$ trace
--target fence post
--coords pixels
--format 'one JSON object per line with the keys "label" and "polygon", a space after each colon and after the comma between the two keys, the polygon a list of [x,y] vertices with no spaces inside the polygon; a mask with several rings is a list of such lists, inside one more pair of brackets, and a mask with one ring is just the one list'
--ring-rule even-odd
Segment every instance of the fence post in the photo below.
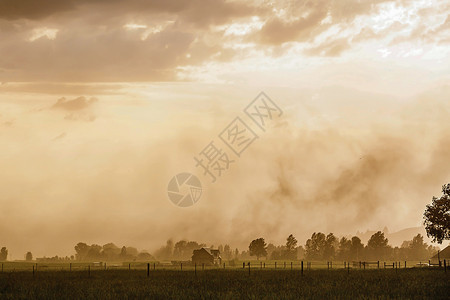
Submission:
{"label": "fence post", "polygon": [[406,269],[407,268],[407,264],[405,260],[404,262],[404,268]]}
{"label": "fence post", "polygon": [[447,272],[446,267],[447,267],[446,260],[445,258],[444,260],[444,268],[445,274]]}
{"label": "fence post", "polygon": [[3,262],[2,264],[2,270],[1,268],[3,274]]}
{"label": "fence post", "polygon": [[205,265],[206,264],[202,263],[202,270],[204,270]]}
{"label": "fence post", "polygon": [[147,263],[147,277],[151,276],[150,275],[150,263]]}
{"label": "fence post", "polygon": [[243,269],[245,269],[245,262],[243,262]]}
{"label": "fence post", "polygon": [[377,267],[379,270],[379,261],[377,261]]}
{"label": "fence post", "polygon": [[248,262],[248,270],[250,276],[250,262]]}
{"label": "fence post", "polygon": [[266,267],[265,263],[264,261],[263,265],[264,269]]}
{"label": "fence post", "polygon": [[34,277],[35,274],[35,266],[33,264],[33,268],[32,271]]}
{"label": "fence post", "polygon": [[347,262],[347,272],[349,275],[350,267],[350,262]]}
{"label": "fence post", "polygon": [[277,262],[275,262],[275,270],[277,267]]}
{"label": "fence post", "polygon": [[225,263],[224,261],[223,268],[225,269],[226,266]]}
{"label": "fence post", "polygon": [[303,276],[303,259],[301,262],[301,276]]}
{"label": "fence post", "polygon": [[197,265],[195,262],[194,266],[194,270],[195,276],[197,275],[196,268],[197,270]]}
{"label": "fence post", "polygon": [[88,266],[88,276],[90,276],[90,263]]}

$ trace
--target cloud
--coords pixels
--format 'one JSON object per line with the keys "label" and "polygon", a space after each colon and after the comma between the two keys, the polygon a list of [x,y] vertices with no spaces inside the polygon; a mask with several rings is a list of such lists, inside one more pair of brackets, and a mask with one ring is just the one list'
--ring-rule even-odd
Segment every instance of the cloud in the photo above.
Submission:
{"label": "cloud", "polygon": [[82,96],[71,100],[67,100],[64,97],[57,100],[57,102],[51,107],[55,109],[60,109],[68,111],[73,111],[82,110],[86,109],[98,101],[98,99],[94,98],[86,99],[86,98]]}

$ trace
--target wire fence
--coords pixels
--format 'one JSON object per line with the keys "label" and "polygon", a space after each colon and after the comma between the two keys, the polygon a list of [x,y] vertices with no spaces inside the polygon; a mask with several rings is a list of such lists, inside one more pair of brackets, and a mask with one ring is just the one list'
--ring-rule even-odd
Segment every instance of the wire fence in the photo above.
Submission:
{"label": "wire fence", "polygon": [[396,270],[400,269],[417,268],[440,268],[447,273],[448,265],[448,261],[445,260],[433,263],[429,261],[424,262],[420,261],[331,261],[324,262],[322,261],[260,261],[222,262],[214,264],[205,263],[181,262],[41,262],[4,262],[0,263],[0,273],[17,272],[31,272],[35,275],[37,272],[54,271],[83,271],[89,273],[96,271],[120,270],[139,271],[146,271],[148,276],[153,271],[163,270],[170,271],[192,271],[219,270],[245,270],[251,273],[252,271],[277,270],[287,270],[305,272],[313,270],[346,270],[347,272],[359,270],[380,269],[392,269]]}

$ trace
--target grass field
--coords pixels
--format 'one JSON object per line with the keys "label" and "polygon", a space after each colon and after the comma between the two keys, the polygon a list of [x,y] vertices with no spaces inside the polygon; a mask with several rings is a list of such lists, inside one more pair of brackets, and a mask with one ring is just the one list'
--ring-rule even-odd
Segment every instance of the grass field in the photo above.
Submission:
{"label": "grass field", "polygon": [[235,299],[239,298],[250,299],[289,299],[308,298],[323,299],[338,298],[385,299],[389,298],[416,299],[449,299],[450,283],[450,274],[438,268],[407,268],[409,269],[351,270],[317,270],[305,271],[302,277],[299,270],[251,270],[250,274],[243,269],[192,271],[159,270],[151,271],[149,278],[145,269],[133,270],[122,269],[116,270],[91,270],[90,274],[85,271],[44,271],[33,273],[28,271],[0,272],[0,299],[59,299],[78,298],[97,299],[111,298],[204,299],[208,298]]}

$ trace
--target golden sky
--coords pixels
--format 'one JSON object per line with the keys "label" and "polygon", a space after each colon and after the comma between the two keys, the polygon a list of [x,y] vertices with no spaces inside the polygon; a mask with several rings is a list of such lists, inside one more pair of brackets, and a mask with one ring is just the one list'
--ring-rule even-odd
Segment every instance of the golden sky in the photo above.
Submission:
{"label": "golden sky", "polygon": [[[440,193],[441,185],[450,181],[450,4],[446,1],[408,0],[386,1],[331,0],[241,1],[205,0],[65,0],[0,0],[0,206],[0,246],[7,246],[14,258],[19,259],[28,250],[37,256],[74,253],[73,246],[80,241],[102,244],[109,242],[152,250],[169,239],[191,239],[215,245],[228,243],[244,249],[252,239],[262,236],[269,242],[282,243],[291,232],[302,243],[314,230],[353,235],[358,230],[388,228],[392,231],[421,225],[424,206]],[[283,117],[258,139],[217,183],[210,184],[203,180],[205,190],[200,201],[192,207],[181,209],[167,199],[167,184],[173,175],[183,171],[196,172],[194,158],[261,91],[265,91],[284,111]]]}

